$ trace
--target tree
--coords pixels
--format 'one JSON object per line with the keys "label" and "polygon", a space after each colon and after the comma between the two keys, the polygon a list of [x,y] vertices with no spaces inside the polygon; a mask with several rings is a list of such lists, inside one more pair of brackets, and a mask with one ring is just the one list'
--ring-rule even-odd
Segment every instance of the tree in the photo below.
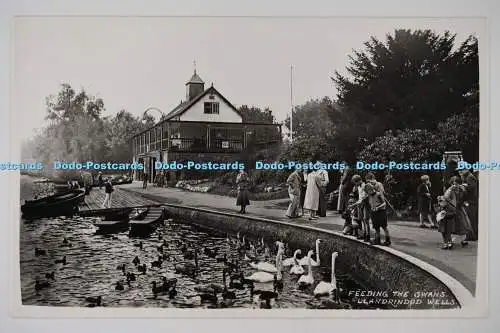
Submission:
{"label": "tree", "polygon": [[[455,37],[448,32],[440,36],[429,30],[396,30],[393,36],[387,35],[385,43],[373,37],[364,44],[366,51],[354,51],[354,55],[350,57],[350,64],[347,68],[348,75],[341,75],[337,71],[332,79],[338,89],[338,101],[345,111],[344,117],[351,118],[347,123],[360,123],[364,125],[364,130],[358,134],[356,129],[348,129],[357,137],[363,136],[369,141],[389,130],[415,128],[435,130],[438,123],[454,115],[462,113],[466,108],[477,102],[474,98],[478,91],[478,72],[477,39],[471,36],[454,51]],[[350,149],[361,150],[362,142],[349,141]]]}
{"label": "tree", "polygon": [[[339,111],[332,101],[327,97],[320,99],[313,99],[301,105],[296,106],[293,110],[292,128],[293,132],[293,143],[290,144],[286,154],[289,159],[311,160],[316,155],[321,154],[324,159],[331,159],[337,156],[332,140],[336,131],[336,126],[338,125],[337,118]],[[286,117],[285,124],[286,128],[290,131],[290,117]]]}
{"label": "tree", "polygon": [[134,117],[131,113],[125,110],[121,110],[113,117],[109,119],[106,119],[105,125],[106,131],[106,146],[108,150],[107,156],[110,161],[125,162],[130,161],[132,154],[131,145],[129,141],[131,137],[148,127],[148,123],[143,123],[138,117]]}
{"label": "tree", "polygon": [[77,93],[68,83],[63,83],[57,95],[50,95],[46,98],[47,114],[46,119],[50,119],[73,120],[78,117],[87,116],[95,120],[99,119],[101,114],[104,109],[104,104],[103,99],[90,96],[82,89]]}

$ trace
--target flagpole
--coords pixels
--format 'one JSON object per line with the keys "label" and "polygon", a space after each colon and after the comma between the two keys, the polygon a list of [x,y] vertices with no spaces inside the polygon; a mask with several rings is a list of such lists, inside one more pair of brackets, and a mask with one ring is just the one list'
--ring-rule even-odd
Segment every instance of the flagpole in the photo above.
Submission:
{"label": "flagpole", "polygon": [[291,109],[290,120],[290,141],[293,142],[293,66],[291,66],[290,71],[290,105]]}

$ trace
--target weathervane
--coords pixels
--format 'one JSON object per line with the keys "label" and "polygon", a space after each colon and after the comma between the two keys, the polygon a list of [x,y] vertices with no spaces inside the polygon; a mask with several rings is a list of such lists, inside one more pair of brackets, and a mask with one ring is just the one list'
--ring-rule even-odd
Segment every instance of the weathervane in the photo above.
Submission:
{"label": "weathervane", "polygon": [[194,71],[196,74],[196,62],[194,59],[193,62]]}

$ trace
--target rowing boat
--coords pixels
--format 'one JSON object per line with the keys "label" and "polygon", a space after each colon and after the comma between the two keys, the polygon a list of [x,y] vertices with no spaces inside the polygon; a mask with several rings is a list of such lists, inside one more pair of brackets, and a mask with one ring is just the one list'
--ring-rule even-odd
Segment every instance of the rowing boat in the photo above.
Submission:
{"label": "rowing boat", "polygon": [[21,207],[22,217],[30,219],[44,217],[68,216],[72,215],[78,211],[78,205],[84,202],[85,194],[85,190],[72,190],[67,192],[56,194],[33,200],[26,200],[24,204]]}

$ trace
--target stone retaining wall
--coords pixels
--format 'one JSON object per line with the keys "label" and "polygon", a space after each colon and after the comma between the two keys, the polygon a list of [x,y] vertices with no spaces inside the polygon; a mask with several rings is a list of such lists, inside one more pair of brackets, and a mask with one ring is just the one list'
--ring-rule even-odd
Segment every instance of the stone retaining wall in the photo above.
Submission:
{"label": "stone retaining wall", "polygon": [[[449,276],[433,267],[433,274],[418,265],[418,259],[413,258],[394,250],[370,245],[336,233],[308,226],[302,226],[285,222],[234,214],[224,213],[203,209],[167,204],[165,210],[169,217],[222,233],[229,233],[233,235],[239,232],[248,236],[258,238],[264,237],[267,244],[278,240],[288,243],[291,248],[310,249],[314,249],[316,239],[321,237],[320,259],[322,264],[329,265],[332,251],[337,251],[339,255],[336,265],[336,270],[350,275],[367,290],[380,291],[408,293],[409,297],[389,297],[393,300],[404,299],[415,301],[420,298],[420,304],[399,304],[397,308],[406,309],[441,309],[460,308],[464,302],[470,302],[466,289]],[[440,295],[437,297],[425,298],[420,297],[416,298],[410,296],[422,292],[432,292]],[[437,276],[443,274],[445,282]]]}

